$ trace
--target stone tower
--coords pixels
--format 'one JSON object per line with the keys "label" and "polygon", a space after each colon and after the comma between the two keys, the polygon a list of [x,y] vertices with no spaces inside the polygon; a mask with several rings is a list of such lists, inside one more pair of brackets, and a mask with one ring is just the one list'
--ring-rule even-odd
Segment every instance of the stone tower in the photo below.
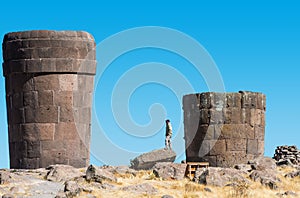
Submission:
{"label": "stone tower", "polygon": [[89,159],[91,115],[91,110],[93,87],[93,82],[96,69],[95,52],[95,43],[93,38],[89,33],[78,31],[25,31],[6,34],[3,41],[3,72],[5,77],[9,140],[10,160],[10,168],[35,168],[46,167],[51,164],[67,164],[76,167],[83,167],[88,165]]}
{"label": "stone tower", "polygon": [[266,96],[260,93],[246,92],[241,92],[237,93],[214,93],[210,92],[198,94],[191,94],[183,97],[184,121],[185,143],[187,161],[208,161],[210,166],[227,167],[240,163],[247,163],[247,161],[264,154],[265,111],[266,107]]}

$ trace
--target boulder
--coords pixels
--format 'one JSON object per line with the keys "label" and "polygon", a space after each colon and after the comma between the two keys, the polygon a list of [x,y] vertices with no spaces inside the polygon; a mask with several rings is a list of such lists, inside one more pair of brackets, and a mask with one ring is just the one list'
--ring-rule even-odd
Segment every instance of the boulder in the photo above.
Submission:
{"label": "boulder", "polygon": [[194,181],[198,183],[205,184],[213,186],[223,187],[230,183],[237,182],[243,182],[250,183],[247,179],[243,177],[244,172],[242,171],[230,168],[211,167],[207,168],[209,169],[201,168],[196,171]]}
{"label": "boulder", "polygon": [[184,179],[186,169],[187,165],[185,164],[179,164],[168,162],[159,162],[158,164],[157,162],[153,168],[153,172],[157,178],[158,177],[168,180],[169,179],[181,180]]}
{"label": "boulder", "polygon": [[269,187],[269,188],[274,190],[277,189],[278,185],[276,184],[282,181],[276,176],[276,174],[274,172],[265,170],[263,171],[255,170],[250,174],[250,178],[254,181],[260,182],[263,185]]}
{"label": "boulder", "polygon": [[149,195],[152,194],[156,194],[158,192],[156,188],[151,185],[147,183],[142,183],[144,184],[133,185],[127,186],[122,188],[123,191],[129,191],[135,193],[140,194],[140,193]]}
{"label": "boulder", "polygon": [[130,168],[132,168],[136,170],[147,170],[152,169],[155,164],[159,162],[174,162],[175,158],[176,158],[176,154],[173,150],[165,149],[158,149],[160,150],[156,150],[146,153],[145,153],[137,157],[130,162],[131,164]]}
{"label": "boulder", "polygon": [[68,165],[52,165],[48,167],[45,169],[49,170],[46,177],[48,179],[46,180],[58,182],[64,182],[73,179],[77,177],[80,177],[84,175],[80,170]]}
{"label": "boulder", "polygon": [[103,180],[114,181],[112,182],[117,182],[117,178],[114,175],[110,170],[112,170],[108,167],[98,167],[91,165],[87,168],[86,172],[86,176],[85,176],[87,181],[93,181],[97,182],[102,183]]}
{"label": "boulder", "polygon": [[266,170],[270,169],[271,170],[276,170],[276,163],[274,159],[267,157],[262,156],[260,157],[259,157],[255,159],[248,162],[248,164],[250,164],[252,169],[255,170],[263,171]]}
{"label": "boulder", "polygon": [[82,189],[77,182],[73,181],[68,181],[65,183],[65,187],[64,192],[66,193],[67,197],[74,197],[79,195],[82,191]]}

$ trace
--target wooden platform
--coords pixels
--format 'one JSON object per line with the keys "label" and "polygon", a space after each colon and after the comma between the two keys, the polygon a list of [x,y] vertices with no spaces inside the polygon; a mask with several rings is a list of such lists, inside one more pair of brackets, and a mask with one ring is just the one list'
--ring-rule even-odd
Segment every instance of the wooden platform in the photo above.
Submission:
{"label": "wooden platform", "polygon": [[187,162],[186,177],[187,177],[192,180],[193,179],[195,175],[195,170],[196,172],[197,168],[208,168],[209,164],[209,162]]}

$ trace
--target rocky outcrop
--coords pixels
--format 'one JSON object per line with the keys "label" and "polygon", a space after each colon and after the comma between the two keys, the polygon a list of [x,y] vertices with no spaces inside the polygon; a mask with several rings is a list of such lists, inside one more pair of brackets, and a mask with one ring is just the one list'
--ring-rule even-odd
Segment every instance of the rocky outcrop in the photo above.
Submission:
{"label": "rocky outcrop", "polygon": [[223,187],[230,184],[230,183],[243,182],[250,182],[243,176],[244,172],[242,171],[230,168],[209,167],[208,169],[202,168],[197,169],[195,176],[194,181],[201,184],[207,184],[207,185]]}
{"label": "rocky outcrop", "polygon": [[47,170],[49,170],[49,171],[46,177],[48,179],[46,180],[60,182],[67,181],[74,178],[83,176],[84,175],[80,170],[68,165],[52,165],[48,167],[47,166]]}
{"label": "rocky outcrop", "polygon": [[254,181],[260,182],[261,184],[268,187],[273,190],[278,188],[278,184],[276,184],[282,181],[276,176],[276,174],[272,171],[265,171],[267,170],[262,171],[258,170],[255,170],[250,174],[250,178]]}
{"label": "rocky outcrop", "polygon": [[267,157],[262,156],[248,162],[248,164],[250,164],[252,169],[255,170],[261,170],[259,171],[269,170],[273,171],[276,170],[276,166],[277,167],[274,159]]}
{"label": "rocky outcrop", "polygon": [[153,172],[155,175],[155,176],[166,180],[171,179],[180,180],[184,179],[187,165],[185,164],[179,164],[167,162],[160,162],[162,163],[157,163],[153,168]]}
{"label": "rocky outcrop", "polygon": [[176,154],[173,150],[163,149],[158,149],[160,150],[156,150],[146,153],[145,153],[137,157],[130,162],[131,164],[130,168],[137,170],[148,170],[152,168],[153,168],[154,165],[159,162],[174,162],[175,158],[176,158]]}
{"label": "rocky outcrop", "polygon": [[91,165],[87,168],[86,173],[86,180],[89,181],[95,181],[101,183],[102,183],[103,180],[107,180],[109,181],[116,182],[117,180],[117,179],[108,167],[98,167]]}
{"label": "rocky outcrop", "polygon": [[294,146],[288,146],[284,145],[286,146],[278,146],[275,151],[275,153],[273,159],[275,159],[278,166],[287,165],[291,165],[289,166],[296,165],[300,165],[300,150],[297,149],[297,146],[293,145]]}

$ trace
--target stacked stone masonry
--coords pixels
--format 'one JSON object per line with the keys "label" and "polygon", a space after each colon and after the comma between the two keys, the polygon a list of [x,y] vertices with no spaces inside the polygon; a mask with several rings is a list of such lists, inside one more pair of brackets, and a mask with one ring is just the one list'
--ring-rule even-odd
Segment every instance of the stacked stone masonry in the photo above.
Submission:
{"label": "stacked stone masonry", "polygon": [[91,124],[91,110],[94,75],[96,70],[95,51],[95,43],[93,38],[89,33],[78,31],[26,31],[6,34],[3,41],[3,71],[5,78],[9,136],[10,164],[11,168],[35,168],[46,167],[52,164],[67,164],[77,167],[83,167],[88,165],[89,161],[90,128]]}
{"label": "stacked stone masonry", "polygon": [[208,161],[210,166],[229,167],[240,163],[244,163],[264,154],[265,113],[266,107],[266,96],[260,93],[239,91],[239,93],[217,93],[209,92],[198,94],[185,95],[183,98],[184,120],[185,144],[187,161]]}
{"label": "stacked stone masonry", "polygon": [[280,166],[281,165],[300,165],[300,152],[295,145],[291,146],[284,145],[286,146],[277,146],[275,153],[273,158],[276,160],[276,164]]}

